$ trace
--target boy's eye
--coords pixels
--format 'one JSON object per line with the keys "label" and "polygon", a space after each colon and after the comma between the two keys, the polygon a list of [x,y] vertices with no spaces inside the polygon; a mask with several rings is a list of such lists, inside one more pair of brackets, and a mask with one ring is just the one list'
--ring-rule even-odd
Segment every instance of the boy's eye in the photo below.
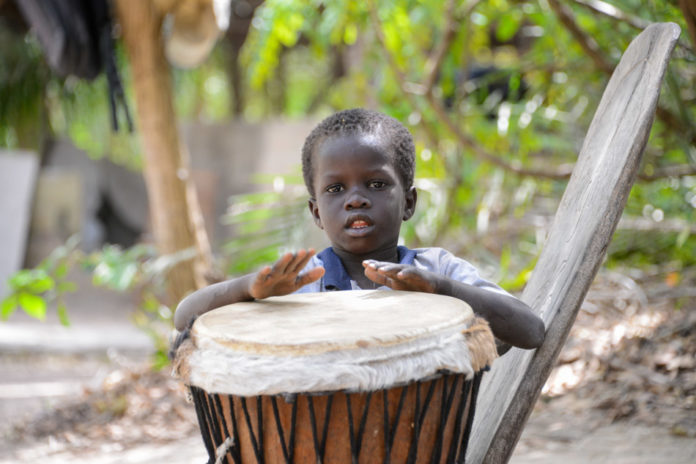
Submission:
{"label": "boy's eye", "polygon": [[382,181],[373,180],[368,183],[368,185],[370,188],[381,189],[385,187],[386,185],[386,183]]}
{"label": "boy's eye", "polygon": [[343,189],[343,187],[342,186],[338,184],[333,184],[335,185],[331,185],[326,188],[326,192],[331,193],[338,193],[342,191]]}

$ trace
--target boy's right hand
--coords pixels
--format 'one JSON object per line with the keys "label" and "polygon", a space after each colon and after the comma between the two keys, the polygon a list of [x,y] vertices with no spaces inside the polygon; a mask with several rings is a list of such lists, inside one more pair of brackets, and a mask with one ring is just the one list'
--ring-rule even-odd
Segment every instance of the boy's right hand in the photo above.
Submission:
{"label": "boy's right hand", "polygon": [[280,296],[292,293],[302,287],[321,278],[325,272],[323,267],[316,267],[305,272],[301,272],[316,251],[312,249],[307,250],[301,249],[294,254],[289,252],[284,255],[272,266],[267,266],[260,270],[252,281],[249,287],[249,292],[250,296],[256,299],[261,299],[273,296]]}

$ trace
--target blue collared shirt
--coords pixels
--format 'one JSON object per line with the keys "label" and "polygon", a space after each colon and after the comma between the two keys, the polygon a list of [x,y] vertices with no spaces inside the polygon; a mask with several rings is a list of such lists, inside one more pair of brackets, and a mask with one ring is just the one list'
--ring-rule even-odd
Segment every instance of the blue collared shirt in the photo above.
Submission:
{"label": "blue collared shirt", "polygon": [[[503,289],[493,283],[481,278],[476,268],[466,261],[441,248],[429,248],[409,249],[403,246],[397,248],[399,263],[412,265],[425,270],[446,276],[454,280],[495,292],[508,295]],[[362,289],[350,277],[337,254],[329,247],[311,258],[303,271],[320,266],[324,267],[325,273],[322,278],[299,289],[294,293],[308,293],[341,290],[358,290]],[[378,289],[389,290],[389,287],[383,286]]]}

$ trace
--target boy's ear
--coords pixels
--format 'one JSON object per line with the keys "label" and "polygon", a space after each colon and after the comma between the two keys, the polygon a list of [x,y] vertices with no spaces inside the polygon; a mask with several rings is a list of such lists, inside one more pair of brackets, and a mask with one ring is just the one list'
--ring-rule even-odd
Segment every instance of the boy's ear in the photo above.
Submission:
{"label": "boy's ear", "polygon": [[404,213],[402,218],[403,222],[409,220],[414,214],[417,201],[417,191],[415,186],[411,186],[405,193],[405,200]]}
{"label": "boy's ear", "polygon": [[314,198],[310,198],[308,201],[308,206],[313,218],[315,223],[319,228],[323,230],[323,225],[322,225],[319,213],[317,202]]}

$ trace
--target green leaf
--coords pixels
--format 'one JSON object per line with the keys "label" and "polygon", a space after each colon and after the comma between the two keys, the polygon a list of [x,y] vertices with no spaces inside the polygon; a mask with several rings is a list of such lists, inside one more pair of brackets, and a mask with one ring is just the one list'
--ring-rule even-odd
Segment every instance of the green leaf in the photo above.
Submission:
{"label": "green leaf", "polygon": [[510,247],[507,245],[502,248],[500,259],[500,268],[502,272],[506,274],[510,268],[511,262],[511,252]]}
{"label": "green leaf", "polygon": [[62,301],[58,303],[57,308],[57,313],[60,323],[64,326],[70,326],[70,322],[68,318],[67,309],[66,305],[65,305]]}
{"label": "green leaf", "polygon": [[104,261],[98,263],[94,269],[93,274],[93,283],[98,286],[101,285],[108,285],[110,281],[114,278],[114,273],[112,268]]}
{"label": "green leaf", "polygon": [[120,275],[118,275],[118,279],[114,282],[117,290],[124,291],[130,288],[134,283],[136,279],[138,268],[137,264],[133,263],[130,263],[122,268]]}
{"label": "green leaf", "polygon": [[498,25],[496,29],[496,37],[499,41],[504,42],[510,40],[515,34],[518,30],[521,22],[520,16],[514,12],[509,12],[502,15],[499,20]]}
{"label": "green leaf", "polygon": [[167,352],[164,350],[158,350],[153,354],[152,361],[152,369],[155,371],[160,371],[164,368],[170,365],[170,363]]}
{"label": "green leaf", "polygon": [[57,266],[54,272],[55,277],[58,279],[62,279],[66,275],[68,270],[68,266],[67,262],[64,261],[57,265]]}
{"label": "green leaf", "polygon": [[355,23],[350,23],[346,25],[343,35],[343,40],[345,44],[350,45],[354,44],[357,39],[358,33],[358,29]]}
{"label": "green leaf", "polygon": [[11,314],[15,311],[18,305],[18,301],[17,296],[13,294],[4,299],[0,305],[0,319],[7,320]]}
{"label": "green leaf", "polygon": [[143,299],[141,306],[146,312],[153,313],[157,312],[160,304],[156,297],[152,293],[148,293]]}
{"label": "green leaf", "polygon": [[51,277],[46,275],[47,276],[37,278],[26,286],[26,290],[32,293],[39,294],[48,291],[54,287],[54,281]]}
{"label": "green leaf", "polygon": [[22,308],[29,316],[42,320],[45,318],[46,312],[46,303],[45,299],[37,295],[25,292],[21,292],[18,297],[19,304]]}
{"label": "green leaf", "polygon": [[77,287],[76,283],[69,281],[62,281],[64,282],[59,282],[56,286],[56,290],[60,293],[71,293],[76,291]]}
{"label": "green leaf", "polygon": [[16,291],[25,290],[31,293],[42,293],[53,288],[54,284],[53,278],[42,268],[21,270],[12,275],[8,282],[11,288]]}
{"label": "green leaf", "polygon": [[690,235],[690,227],[686,227],[678,234],[676,242],[676,247],[677,249],[681,248],[689,237]]}
{"label": "green leaf", "polygon": [[8,282],[13,289],[17,290],[25,287],[31,283],[34,279],[33,270],[20,270],[10,277]]}

